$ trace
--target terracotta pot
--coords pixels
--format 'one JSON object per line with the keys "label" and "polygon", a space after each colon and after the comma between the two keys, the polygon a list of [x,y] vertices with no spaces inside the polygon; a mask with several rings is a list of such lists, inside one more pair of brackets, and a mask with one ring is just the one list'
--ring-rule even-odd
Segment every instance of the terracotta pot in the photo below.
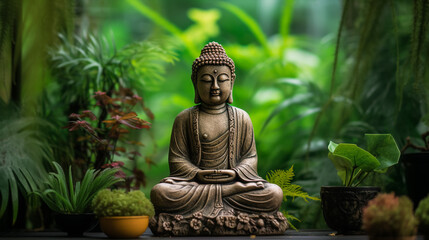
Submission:
{"label": "terracotta pot", "polygon": [[79,214],[56,214],[54,217],[56,224],[57,227],[62,231],[67,232],[68,236],[78,237],[83,235],[83,233],[91,230],[96,226],[97,222],[97,221],[96,217],[94,213],[81,213]]}
{"label": "terracotta pot", "polygon": [[99,218],[101,230],[110,238],[137,238],[145,232],[148,226],[149,220],[149,216],[116,216],[112,217],[103,217]]}
{"label": "terracotta pot", "polygon": [[414,208],[417,208],[419,202],[425,197],[429,194],[429,184],[425,184],[429,182],[429,174],[426,172],[429,168],[429,152],[423,152],[419,153],[406,153],[401,156],[401,160],[404,166],[405,172],[406,183],[408,195],[412,200],[414,204]]}
{"label": "terracotta pot", "polygon": [[366,206],[369,200],[373,199],[380,191],[380,187],[350,187],[328,186],[322,186],[320,194],[321,196],[321,203],[324,216],[326,222],[329,227],[337,231],[341,234],[362,234],[363,232],[361,228],[362,224],[362,208]]}

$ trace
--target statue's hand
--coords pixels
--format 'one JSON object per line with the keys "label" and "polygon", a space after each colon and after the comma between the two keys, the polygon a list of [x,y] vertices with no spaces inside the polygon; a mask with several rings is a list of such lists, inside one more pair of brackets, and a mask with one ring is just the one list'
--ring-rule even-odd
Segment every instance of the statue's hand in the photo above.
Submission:
{"label": "statue's hand", "polygon": [[222,170],[217,170],[217,173],[220,174],[225,174],[230,176],[233,177],[234,180],[236,177],[236,172],[234,170],[230,169],[220,169]]}
{"label": "statue's hand", "polygon": [[258,189],[263,189],[264,187],[264,186],[263,182],[256,182],[256,185]]}
{"label": "statue's hand", "polygon": [[166,179],[164,180],[161,181],[165,183],[174,184],[175,182],[175,181],[171,179]]}
{"label": "statue's hand", "polygon": [[219,170],[202,170],[198,171],[197,176],[197,180],[201,183],[225,183],[233,181],[236,177],[236,173],[234,170],[226,169],[223,169]]}

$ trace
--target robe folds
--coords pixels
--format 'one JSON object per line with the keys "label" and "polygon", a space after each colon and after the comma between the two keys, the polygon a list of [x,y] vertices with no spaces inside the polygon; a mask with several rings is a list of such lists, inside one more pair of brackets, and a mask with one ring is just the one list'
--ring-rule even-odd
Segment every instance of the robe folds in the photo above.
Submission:
{"label": "robe folds", "polygon": [[[205,152],[205,143],[200,141],[199,124],[199,105],[182,111],[176,118],[173,127],[170,145],[169,158],[170,176],[165,178],[151,190],[151,198],[157,213],[180,214],[186,216],[199,212],[208,217],[215,217],[222,211],[227,211],[235,210],[247,212],[270,212],[277,211],[282,201],[283,196],[282,191],[277,185],[269,183],[257,175],[257,156],[253,128],[250,118],[246,112],[238,108],[227,105],[229,129],[215,142],[227,145],[220,148],[227,152],[211,153]],[[264,183],[264,188],[240,193],[226,197],[222,197],[222,184],[205,184],[196,182],[196,174],[201,169],[211,169],[206,166],[215,166],[215,169],[231,169],[235,171],[237,176],[236,180],[243,183],[260,182]],[[218,154],[220,163],[213,162],[217,159],[204,159],[211,154]]]}

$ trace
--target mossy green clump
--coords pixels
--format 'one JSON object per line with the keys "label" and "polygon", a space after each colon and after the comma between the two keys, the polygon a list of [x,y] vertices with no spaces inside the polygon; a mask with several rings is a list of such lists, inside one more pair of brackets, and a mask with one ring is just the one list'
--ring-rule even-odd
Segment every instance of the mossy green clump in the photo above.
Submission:
{"label": "mossy green clump", "polygon": [[404,196],[397,197],[392,193],[388,194],[378,194],[376,198],[372,199],[364,209],[363,212],[363,229],[371,236],[412,236],[416,235],[418,222],[413,213],[413,205],[411,201],[408,197]]}
{"label": "mossy green clump", "polygon": [[416,216],[419,221],[419,228],[421,232],[422,233],[426,236],[429,236],[429,195],[422,200],[421,200],[417,209],[416,210]]}
{"label": "mossy green clump", "polygon": [[147,215],[150,217],[154,216],[155,213],[153,205],[146,197],[144,193],[138,190],[134,191],[126,192],[123,190],[116,190],[104,189],[98,193],[95,197],[92,202],[93,209],[95,214],[99,217],[114,216],[138,216]]}

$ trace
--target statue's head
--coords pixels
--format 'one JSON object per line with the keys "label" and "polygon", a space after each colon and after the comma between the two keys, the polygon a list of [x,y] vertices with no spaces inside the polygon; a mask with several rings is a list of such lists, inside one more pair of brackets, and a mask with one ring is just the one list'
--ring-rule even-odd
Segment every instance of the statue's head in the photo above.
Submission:
{"label": "statue's head", "polygon": [[222,46],[219,43],[211,42],[203,48],[199,57],[193,62],[192,69],[192,74],[191,78],[195,89],[195,98],[194,102],[198,103],[202,102],[209,105],[216,105],[227,102],[232,104],[233,100],[232,95],[232,90],[235,78],[235,66],[233,60],[227,56]]}

